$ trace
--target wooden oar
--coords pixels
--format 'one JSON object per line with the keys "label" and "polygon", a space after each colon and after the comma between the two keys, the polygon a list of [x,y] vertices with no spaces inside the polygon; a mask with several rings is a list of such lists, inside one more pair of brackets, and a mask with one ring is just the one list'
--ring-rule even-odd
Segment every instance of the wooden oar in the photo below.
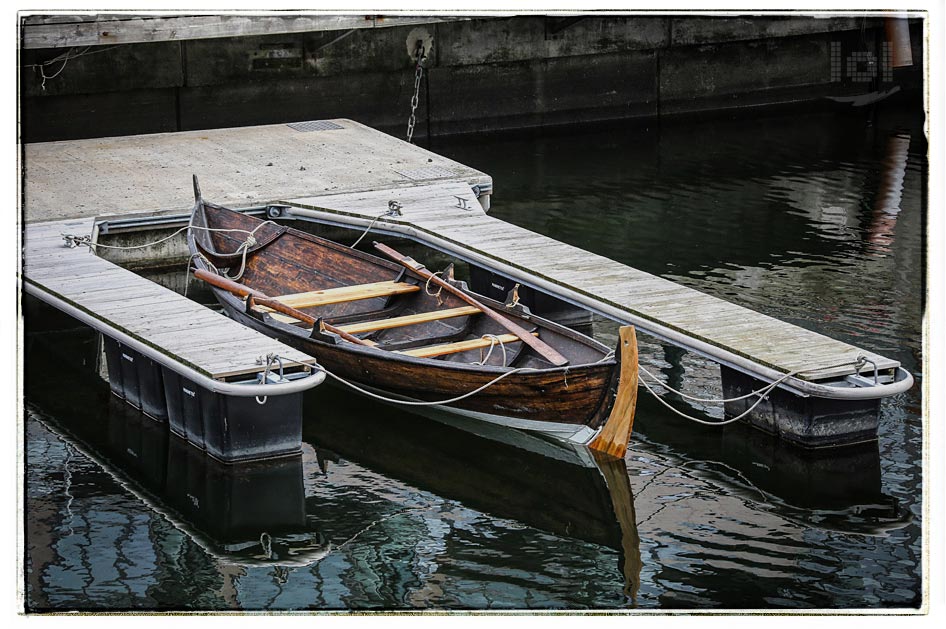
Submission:
{"label": "wooden oar", "polygon": [[486,315],[498,323],[556,366],[566,365],[569,361],[552,347],[545,343],[517,324],[445,281],[436,276],[415,260],[399,253],[392,248],[377,242],[372,243],[376,249],[424,279],[441,287],[470,305],[478,308]]}
{"label": "wooden oar", "polygon": [[[213,273],[200,269],[194,269],[195,277],[212,285],[242,297],[252,297],[256,303],[287,315],[310,325],[314,326],[319,322],[316,318],[271,298],[261,292]],[[347,341],[357,344],[371,347],[373,345],[321,320],[321,325],[324,329],[337,335]]]}

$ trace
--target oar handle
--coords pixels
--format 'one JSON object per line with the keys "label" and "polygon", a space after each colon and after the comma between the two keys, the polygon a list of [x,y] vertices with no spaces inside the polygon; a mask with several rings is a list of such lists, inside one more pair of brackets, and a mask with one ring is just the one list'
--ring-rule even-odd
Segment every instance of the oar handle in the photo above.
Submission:
{"label": "oar handle", "polygon": [[[316,325],[316,318],[280,302],[254,289],[202,269],[194,269],[195,277],[212,285],[242,297],[252,296],[256,303],[311,325]],[[321,322],[324,329],[337,335],[347,341],[364,346],[373,346],[367,342],[323,321]]]}
{"label": "oar handle", "polygon": [[556,366],[563,366],[568,364],[568,360],[553,348],[520,326],[429,271],[421,264],[412,258],[405,256],[388,246],[374,241],[373,246],[379,251],[429,282],[441,287],[470,305],[478,308],[486,315],[501,325],[542,356]]}

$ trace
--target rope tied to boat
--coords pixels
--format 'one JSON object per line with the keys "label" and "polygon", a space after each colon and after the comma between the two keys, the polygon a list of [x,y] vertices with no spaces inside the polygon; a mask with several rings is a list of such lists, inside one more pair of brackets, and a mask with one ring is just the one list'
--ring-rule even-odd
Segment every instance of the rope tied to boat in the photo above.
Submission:
{"label": "rope tied to boat", "polygon": [[[490,340],[490,346],[483,357],[483,351],[481,348],[481,360],[471,364],[482,366],[484,366],[489,359],[493,350],[498,342],[503,354],[503,358],[502,367],[506,367],[508,360],[505,345],[500,337],[494,334],[484,334],[481,338],[485,340]],[[566,381],[566,389],[567,387],[567,379]]]}
{"label": "rope tied to boat", "polygon": [[[93,242],[91,236],[86,235],[80,236],[62,233],[65,247],[74,248],[79,245],[84,245],[94,250],[100,247],[108,249],[123,250],[133,250],[151,247],[165,242],[173,238],[182,232],[192,229],[210,232],[234,232],[247,234],[247,240],[241,246],[251,247],[257,243],[255,236],[256,231],[267,224],[279,225],[272,220],[268,220],[261,223],[252,230],[248,230],[236,228],[213,228],[190,225],[184,226],[167,236],[157,240],[137,245],[109,245],[97,242]],[[230,255],[234,255],[240,251],[240,247]]]}
{"label": "rope tied to boat", "polygon": [[212,270],[215,274],[222,275],[220,271],[216,267],[208,258],[198,251],[188,257],[185,275],[184,292],[184,296],[187,297],[189,285],[190,276],[194,259],[199,259],[203,261],[207,268]]}
{"label": "rope tied to boat", "polygon": [[[269,384],[269,375],[273,364],[278,363],[279,367],[279,377],[280,381],[284,380],[284,369],[282,357],[275,353],[270,353],[266,355],[265,359],[261,356],[257,358],[257,364],[261,364],[265,361],[265,368],[262,374],[260,384]],[[269,396],[255,396],[255,399],[258,404],[263,405],[267,402]],[[304,366],[304,363],[298,363]]]}
{"label": "rope tied to boat", "polygon": [[401,211],[402,206],[397,200],[389,200],[387,210],[374,217],[359,237],[349,248],[354,249],[364,238],[371,230],[375,223],[381,219],[387,217],[397,217],[403,215]]}
{"label": "rope tied to boat", "polygon": [[485,390],[502,380],[517,373],[535,371],[540,371],[533,368],[524,367],[514,368],[501,374],[495,378],[475,389],[466,393],[452,398],[435,401],[423,401],[405,400],[386,396],[376,393],[347,380],[329,370],[319,363],[307,364],[288,357],[280,357],[287,361],[321,371],[338,382],[366,396],[388,403],[418,407],[446,405],[464,400]]}
{"label": "rope tied to boat", "polygon": [[[438,285],[438,291],[435,293],[430,292],[429,287],[430,283],[434,276],[438,276],[442,275],[443,271],[438,271],[431,274],[427,279],[425,286],[425,293],[429,296],[437,298],[441,304],[440,297],[444,287]],[[484,335],[484,337],[490,335]]]}
{"label": "rope tied to boat", "polygon": [[715,426],[724,426],[736,422],[749,414],[764,400],[768,399],[769,394],[777,387],[787,380],[800,374],[848,366],[854,366],[857,371],[865,364],[872,361],[863,355],[859,355],[853,360],[827,366],[821,366],[797,370],[785,374],[781,377],[761,388],[734,398],[701,398],[689,395],[678,390],[663,382],[644,367],[639,365],[639,371],[653,379],[653,383],[688,400],[703,403],[726,403],[744,400],[754,396],[759,397],[751,406],[738,416],[723,421],[707,421],[687,414],[671,406],[663,397],[653,390],[645,378],[639,376],[639,380],[644,386],[658,401],[676,414],[702,425]]}
{"label": "rope tied to boat", "polygon": [[190,224],[177,230],[171,234],[158,240],[136,245],[108,245],[92,241],[91,236],[78,236],[71,234],[61,234],[65,246],[69,248],[75,248],[80,245],[88,246],[92,252],[99,247],[118,250],[133,250],[146,248],[158,245],[173,238],[182,232],[192,229],[210,232],[217,232],[242,233],[247,235],[243,243],[233,252],[225,255],[235,255],[242,252],[241,265],[236,277],[221,272],[200,252],[194,254],[189,257],[185,280],[185,286],[184,295],[187,296],[191,264],[197,256],[218,274],[235,281],[241,279],[246,269],[246,262],[249,250],[258,244],[255,233],[266,224],[279,225],[271,220],[266,220],[261,223],[251,230],[235,228],[213,228],[197,226]]}
{"label": "rope tied to boat", "polygon": [[246,262],[249,249],[259,243],[251,233],[241,245],[237,249],[234,254],[242,252],[241,263],[240,269],[236,275],[232,276],[228,273],[222,274],[229,279],[236,281],[241,280],[246,268]]}

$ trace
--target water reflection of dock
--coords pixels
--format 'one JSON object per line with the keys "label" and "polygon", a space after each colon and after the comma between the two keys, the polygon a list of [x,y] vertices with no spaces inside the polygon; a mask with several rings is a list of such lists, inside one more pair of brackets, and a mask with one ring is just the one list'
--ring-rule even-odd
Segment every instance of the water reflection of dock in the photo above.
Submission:
{"label": "water reflection of dock", "polygon": [[[649,402],[644,402],[641,412],[656,418],[648,424],[647,443],[658,443],[671,459],[679,459],[679,466],[716,479],[728,489],[753,501],[778,505],[780,514],[814,528],[872,535],[904,527],[912,521],[912,514],[884,491],[880,455],[877,442],[839,449],[810,451],[787,444],[774,437],[740,425],[732,425],[719,432],[686,432],[679,429],[679,422]],[[645,437],[638,435],[639,445]]]}

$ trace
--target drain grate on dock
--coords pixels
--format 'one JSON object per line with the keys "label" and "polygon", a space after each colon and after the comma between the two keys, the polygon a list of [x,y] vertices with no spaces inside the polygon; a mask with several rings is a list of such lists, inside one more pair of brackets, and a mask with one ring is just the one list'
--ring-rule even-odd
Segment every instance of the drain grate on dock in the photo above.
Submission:
{"label": "drain grate on dock", "polygon": [[399,174],[412,180],[424,180],[444,178],[451,178],[456,177],[456,173],[450,170],[437,166],[430,166],[410,170],[396,171]]}
{"label": "drain grate on dock", "polygon": [[334,122],[327,120],[316,120],[312,121],[289,123],[287,126],[297,131],[303,132],[320,131],[343,129],[344,127]]}

